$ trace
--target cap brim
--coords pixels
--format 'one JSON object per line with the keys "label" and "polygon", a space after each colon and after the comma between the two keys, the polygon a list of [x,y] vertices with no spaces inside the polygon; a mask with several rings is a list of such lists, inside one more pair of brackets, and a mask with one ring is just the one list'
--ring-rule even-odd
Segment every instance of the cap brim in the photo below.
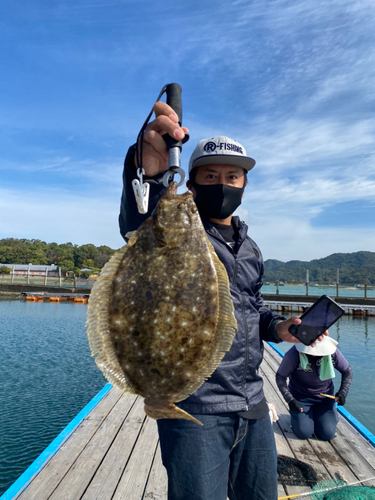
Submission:
{"label": "cap brim", "polygon": [[254,167],[256,162],[252,158],[246,157],[239,155],[232,155],[234,154],[226,155],[222,155],[219,154],[215,155],[205,155],[197,158],[193,163],[191,170],[195,168],[203,165],[212,164],[228,164],[238,166],[243,168],[247,171],[249,171]]}

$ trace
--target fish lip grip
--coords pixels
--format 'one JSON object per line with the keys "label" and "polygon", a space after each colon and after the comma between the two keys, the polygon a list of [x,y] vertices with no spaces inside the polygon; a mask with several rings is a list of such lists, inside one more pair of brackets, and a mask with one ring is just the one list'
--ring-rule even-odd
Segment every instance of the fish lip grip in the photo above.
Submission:
{"label": "fish lip grip", "polygon": [[[180,181],[177,185],[180,186],[185,182],[186,176],[180,165],[180,156],[183,144],[187,142],[190,136],[187,133],[182,141],[178,141],[169,136],[169,134],[164,134],[163,138],[166,142],[169,153],[169,166],[163,177],[163,183],[166,188],[169,184],[173,179],[174,175],[177,172],[181,177]],[[166,87],[167,103],[176,113],[178,117],[178,122],[181,127],[182,124],[182,103],[181,96],[182,88],[178,83],[167,84]]]}
{"label": "fish lip grip", "polygon": [[[137,137],[137,144],[135,152],[136,158],[136,162],[138,166],[137,173],[138,179],[133,179],[132,184],[133,190],[139,213],[144,214],[148,213],[149,187],[149,183],[143,181],[143,177],[145,172],[142,166],[143,137],[144,132],[153,112],[152,108]],[[163,138],[166,142],[169,153],[168,169],[163,176],[163,183],[166,188],[173,180],[174,174],[178,173],[181,177],[178,187],[185,183],[186,175],[180,165],[180,154],[182,149],[182,145],[189,140],[189,134],[185,134],[183,141],[177,141],[167,134],[163,134]],[[176,113],[178,117],[180,127],[182,123],[182,107],[181,94],[182,90],[180,84],[172,83],[164,86],[161,91],[156,101],[160,99],[165,92],[167,96],[167,103]]]}

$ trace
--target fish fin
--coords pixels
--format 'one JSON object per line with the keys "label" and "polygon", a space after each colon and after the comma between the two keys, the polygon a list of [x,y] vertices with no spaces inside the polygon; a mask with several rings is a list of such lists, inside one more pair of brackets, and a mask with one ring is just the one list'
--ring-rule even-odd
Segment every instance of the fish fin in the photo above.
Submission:
{"label": "fish fin", "polygon": [[144,410],[146,414],[150,417],[154,419],[184,419],[189,420],[197,424],[202,426],[203,424],[188,413],[174,405],[173,403],[169,403],[164,406],[148,406],[145,402]]}
{"label": "fish fin", "polygon": [[90,293],[86,321],[87,332],[89,344],[92,356],[96,356],[95,362],[107,380],[113,385],[119,389],[128,392],[136,394],[135,390],[131,382],[127,380],[120,365],[113,345],[107,333],[109,328],[109,304],[111,293],[112,280],[127,250],[127,244],[115,253],[103,268]]}
{"label": "fish fin", "polygon": [[132,236],[136,231],[129,231],[125,234],[125,238],[130,239]]}
{"label": "fish fin", "polygon": [[211,244],[207,238],[208,243],[213,261],[214,266],[217,274],[218,282],[219,309],[218,314],[217,329],[215,335],[215,343],[212,355],[201,373],[197,374],[193,382],[183,389],[174,401],[177,402],[184,400],[196,391],[214,372],[223,358],[226,352],[230,350],[237,331],[237,323],[234,314],[234,310],[233,301],[231,296],[227,272],[224,266],[217,256]]}

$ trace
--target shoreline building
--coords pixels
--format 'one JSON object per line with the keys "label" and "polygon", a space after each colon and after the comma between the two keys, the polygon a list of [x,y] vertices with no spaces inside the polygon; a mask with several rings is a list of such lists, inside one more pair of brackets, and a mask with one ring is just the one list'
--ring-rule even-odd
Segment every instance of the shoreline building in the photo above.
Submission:
{"label": "shoreline building", "polygon": [[28,276],[61,277],[61,267],[57,267],[55,264],[49,265],[15,264],[4,264],[0,263],[0,267],[6,267],[12,269],[11,274],[14,276]]}

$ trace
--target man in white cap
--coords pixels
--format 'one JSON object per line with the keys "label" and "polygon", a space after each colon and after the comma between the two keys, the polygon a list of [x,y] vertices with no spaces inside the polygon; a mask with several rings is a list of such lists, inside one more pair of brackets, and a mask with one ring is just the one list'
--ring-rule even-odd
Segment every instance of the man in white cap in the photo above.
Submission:
{"label": "man in white cap", "polygon": [[[247,234],[247,225],[232,215],[241,202],[249,171],[254,167],[255,161],[249,157],[241,144],[225,136],[218,136],[200,142],[193,153],[189,165],[189,178],[187,185],[192,191],[208,237],[228,274],[238,327],[237,335],[230,350],[211,377],[193,394],[177,405],[204,423],[202,427],[186,420],[158,420],[158,426],[163,463],[168,472],[168,500],[227,500],[277,500],[277,458],[273,432],[263,391],[263,381],[258,372],[263,356],[263,340],[277,342],[283,341],[298,342],[288,331],[289,326],[301,323],[297,317],[286,320],[263,305],[261,292],[263,268],[263,260],[258,246]],[[150,190],[149,212],[143,215],[138,213],[131,184],[136,177],[136,144],[130,148],[125,160],[123,179],[124,183],[119,221],[122,236],[134,230],[149,216],[165,190],[162,180],[163,174],[168,168],[168,151],[162,135],[167,133],[176,140],[182,140],[189,129],[179,126],[176,114],[166,103],[157,102],[154,107],[156,118],[148,124],[144,134],[142,165]]]}
{"label": "man in white cap", "polygon": [[[352,379],[352,370],[348,362],[337,347],[337,342],[330,337],[324,337],[323,341],[319,342],[316,347],[312,348],[301,343],[294,346],[286,353],[276,375],[276,382],[285,400],[289,404],[293,432],[301,439],[307,439],[315,435],[320,440],[330,440],[335,437],[338,418],[336,403],[344,406]],[[342,377],[340,387],[334,397],[334,385],[332,380],[335,376],[335,369],[340,372]]]}

